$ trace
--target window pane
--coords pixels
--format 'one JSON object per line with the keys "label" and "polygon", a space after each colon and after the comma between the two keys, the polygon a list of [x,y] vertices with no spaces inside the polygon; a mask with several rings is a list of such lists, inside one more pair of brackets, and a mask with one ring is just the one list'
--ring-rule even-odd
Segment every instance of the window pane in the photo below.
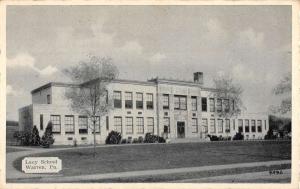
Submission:
{"label": "window pane", "polygon": [[197,109],[197,97],[193,97],[191,98],[192,104],[192,111],[196,111]]}
{"label": "window pane", "polygon": [[210,98],[209,101],[210,99],[210,112],[215,112],[215,102],[214,98]]}
{"label": "window pane", "polygon": [[245,132],[249,132],[249,120],[245,120]]}
{"label": "window pane", "polygon": [[79,132],[81,134],[88,133],[88,118],[85,116],[79,116],[78,120]]}
{"label": "window pane", "polygon": [[170,133],[170,118],[166,118],[165,116],[164,121],[164,133]]}
{"label": "window pane", "polygon": [[243,132],[243,120],[239,119],[238,122],[238,130],[239,132]]}
{"label": "window pane", "polygon": [[141,93],[136,93],[136,108],[139,109],[143,109],[143,94]]}
{"label": "window pane", "polygon": [[50,120],[52,123],[52,127],[53,125],[52,132],[55,133],[60,133],[61,131],[61,124],[60,115],[52,115],[50,116]]}
{"label": "window pane", "polygon": [[193,118],[192,121],[192,133],[197,133],[198,131],[198,126],[197,119]]}
{"label": "window pane", "polygon": [[137,133],[140,134],[144,134],[144,119],[140,117],[138,117],[137,120]]}
{"label": "window pane", "polygon": [[225,132],[229,133],[230,131],[230,120],[228,119],[226,119],[226,123],[225,128],[226,126],[225,130],[226,128]]}
{"label": "window pane", "polygon": [[74,133],[74,116],[65,116],[65,133]]}
{"label": "window pane", "polygon": [[251,120],[251,132],[256,132],[256,127],[255,120]]}
{"label": "window pane", "polygon": [[152,133],[154,133],[154,118],[147,118],[147,128],[148,126],[147,132]]}
{"label": "window pane", "polygon": [[164,94],[163,97],[163,109],[169,109],[169,95],[168,94]]}
{"label": "window pane", "polygon": [[223,133],[223,120],[222,119],[218,119],[218,133]]}
{"label": "window pane", "polygon": [[147,108],[148,109],[153,109],[153,94],[147,94],[146,98],[147,102],[146,100]]}
{"label": "window pane", "polygon": [[222,100],[221,99],[217,99],[217,111],[220,112],[222,111]]}
{"label": "window pane", "polygon": [[131,117],[126,117],[126,134],[133,134],[133,118]]}
{"label": "window pane", "polygon": [[211,119],[210,122],[210,131],[211,133],[215,133],[215,119]]}
{"label": "window pane", "polygon": [[113,98],[114,96],[114,107],[117,108],[121,108],[122,107],[121,92],[119,91],[114,91]]}
{"label": "window pane", "polygon": [[122,117],[114,117],[114,130],[120,133],[122,133]]}
{"label": "window pane", "polygon": [[203,120],[202,118],[202,132],[207,133],[208,133],[208,121],[205,117]]}
{"label": "window pane", "polygon": [[206,112],[207,110],[207,98],[201,98],[202,107],[202,111]]}
{"label": "window pane", "polygon": [[257,128],[258,132],[262,132],[262,121],[261,120],[257,120]]}
{"label": "window pane", "polygon": [[229,107],[229,99],[224,99],[223,102],[224,102],[224,106],[225,112],[229,112],[230,108]]}

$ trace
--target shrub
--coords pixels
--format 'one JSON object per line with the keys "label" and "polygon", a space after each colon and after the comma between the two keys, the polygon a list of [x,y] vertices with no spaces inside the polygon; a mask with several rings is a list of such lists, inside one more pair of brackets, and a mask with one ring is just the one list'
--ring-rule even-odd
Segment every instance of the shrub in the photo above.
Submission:
{"label": "shrub", "polygon": [[77,139],[75,137],[73,141],[73,146],[76,147],[77,147]]}
{"label": "shrub", "polygon": [[32,137],[31,141],[31,145],[35,146],[39,146],[41,142],[40,139],[39,132],[36,126],[33,127],[31,138]]}
{"label": "shrub", "polygon": [[238,132],[238,134],[237,132],[233,138],[233,140],[243,140],[244,139],[244,135],[241,134],[243,133]]}
{"label": "shrub", "polygon": [[138,143],[138,139],[136,138],[134,138],[132,142],[133,143]]}
{"label": "shrub", "polygon": [[210,139],[210,141],[219,141],[219,137],[218,137],[214,135],[207,135]]}
{"label": "shrub", "polygon": [[41,145],[45,148],[49,148],[54,142],[54,140],[52,131],[53,125],[52,127],[52,122],[50,122],[52,121],[48,122],[46,129],[43,136],[42,137]]}
{"label": "shrub", "polygon": [[141,135],[138,139],[138,143],[143,143],[143,139],[144,140],[142,136]]}
{"label": "shrub", "polygon": [[116,131],[111,131],[108,135],[105,141],[106,144],[119,144],[122,138],[121,133],[120,133]]}
{"label": "shrub", "polygon": [[121,142],[121,144],[126,144],[127,142],[127,140],[126,139],[122,139]]}
{"label": "shrub", "polygon": [[165,143],[166,141],[164,138],[157,135],[155,135],[151,133],[146,133],[144,141],[144,143]]}
{"label": "shrub", "polygon": [[14,134],[14,138],[18,139],[16,140],[20,142],[20,145],[24,146],[28,146],[31,145],[32,138],[32,134],[28,131],[16,131]]}
{"label": "shrub", "polygon": [[273,135],[273,130],[270,129],[264,137],[265,140],[272,140],[277,139],[277,136],[275,135]]}

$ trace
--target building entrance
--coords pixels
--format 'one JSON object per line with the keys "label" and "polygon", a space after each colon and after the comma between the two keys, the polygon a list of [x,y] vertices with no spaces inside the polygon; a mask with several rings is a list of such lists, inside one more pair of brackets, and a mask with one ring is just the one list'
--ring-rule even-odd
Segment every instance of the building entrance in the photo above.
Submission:
{"label": "building entrance", "polygon": [[177,122],[177,138],[185,138],[185,122]]}

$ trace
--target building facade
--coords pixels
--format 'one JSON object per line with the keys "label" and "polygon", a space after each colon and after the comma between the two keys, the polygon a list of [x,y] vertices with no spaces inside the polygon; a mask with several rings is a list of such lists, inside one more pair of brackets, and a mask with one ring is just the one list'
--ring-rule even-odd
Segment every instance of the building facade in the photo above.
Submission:
{"label": "building facade", "polygon": [[[243,133],[245,140],[256,139],[263,139],[269,129],[268,120],[268,115],[252,114],[242,114],[237,117],[226,118],[219,116],[218,111],[223,111],[226,106],[223,106],[227,99],[215,99],[210,95],[215,89],[207,88],[203,87],[203,74],[197,71],[194,75],[194,81],[184,81],[155,78],[147,81],[117,80],[113,80],[107,87],[108,97],[113,99],[113,109],[105,116],[99,117],[96,126],[96,143],[104,143],[109,132],[113,130],[120,132],[125,139],[144,138],[146,133],[152,133],[172,140],[176,140],[181,138],[202,139],[204,140],[208,134],[213,135],[226,137],[230,136],[232,137],[238,132]],[[86,115],[81,115],[73,111],[70,107],[70,101],[65,96],[66,91],[73,87],[79,87],[79,85],[62,83],[51,82],[32,91],[32,104],[19,109],[19,126],[20,130],[31,130],[32,126],[36,126],[39,130],[40,136],[44,132],[49,121],[53,123],[53,130],[55,141],[54,145],[65,144],[72,145],[76,139],[77,144],[89,144],[93,143],[93,135],[92,130],[87,126],[91,124]]]}

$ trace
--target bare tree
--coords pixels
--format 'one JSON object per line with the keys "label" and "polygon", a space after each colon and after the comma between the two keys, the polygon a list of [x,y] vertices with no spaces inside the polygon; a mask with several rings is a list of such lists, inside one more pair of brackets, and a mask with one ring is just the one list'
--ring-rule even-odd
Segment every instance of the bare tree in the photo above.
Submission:
{"label": "bare tree", "polygon": [[96,155],[96,134],[97,130],[96,125],[99,124],[99,132],[101,127],[101,117],[108,114],[109,111],[113,108],[111,99],[108,96],[107,89],[107,85],[114,79],[118,76],[118,71],[116,67],[110,58],[101,58],[94,56],[86,62],[81,62],[77,65],[66,69],[64,71],[70,78],[74,82],[79,84],[79,87],[75,87],[70,89],[66,91],[66,97],[70,100],[71,108],[76,112],[82,115],[87,116],[92,125],[88,124],[88,128],[92,131],[94,139],[93,141],[94,149],[94,158]]}
{"label": "bare tree", "polygon": [[291,102],[291,73],[287,73],[282,79],[275,87],[273,90],[273,92],[276,96],[280,96],[282,98],[281,103],[280,105],[276,106],[271,106],[270,108],[273,113],[278,113],[285,114],[291,112],[292,105]]}
{"label": "bare tree", "polygon": [[[214,97],[216,99],[217,109],[217,114],[222,117],[229,118],[235,116],[241,115],[241,111],[246,109],[242,101],[242,97],[243,89],[239,84],[234,82],[232,78],[228,75],[227,74],[223,74],[218,76],[213,79],[214,83],[215,90],[210,93],[210,96]],[[218,105],[220,105],[221,103],[221,109],[219,109]]]}

